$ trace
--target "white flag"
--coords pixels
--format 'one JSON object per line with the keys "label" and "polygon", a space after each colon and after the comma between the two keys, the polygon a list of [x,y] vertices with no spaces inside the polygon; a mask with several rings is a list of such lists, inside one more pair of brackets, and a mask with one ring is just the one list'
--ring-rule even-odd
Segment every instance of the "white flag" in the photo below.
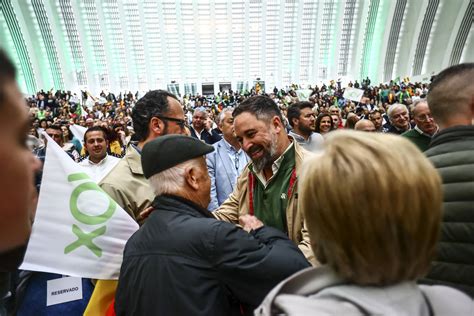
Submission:
{"label": "white flag", "polygon": [[299,101],[308,101],[310,96],[312,92],[312,90],[306,89],[299,89],[301,90],[296,90],[297,98],[298,96]]}
{"label": "white flag", "polygon": [[347,99],[358,102],[360,102],[362,97],[364,93],[364,90],[354,88],[346,87],[343,96],[346,100]]}
{"label": "white flag", "polygon": [[138,228],[138,224],[89,177],[82,167],[74,162],[50,137],[46,135],[48,141],[39,200],[34,225],[23,263],[19,269],[49,272],[73,276],[100,279],[118,279],[125,244],[128,239]]}
{"label": "white flag", "polygon": [[75,137],[81,142],[85,141],[84,140],[84,135],[87,130],[87,128],[80,125],[74,124],[69,126],[70,130],[74,137]]}

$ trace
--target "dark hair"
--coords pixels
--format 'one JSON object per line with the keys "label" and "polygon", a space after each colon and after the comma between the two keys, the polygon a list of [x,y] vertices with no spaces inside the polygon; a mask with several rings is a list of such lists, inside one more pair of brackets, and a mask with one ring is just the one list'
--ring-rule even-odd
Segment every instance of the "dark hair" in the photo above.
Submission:
{"label": "dark hair", "polygon": [[[65,126],[68,132],[67,138],[64,139],[66,141],[71,141],[73,138],[74,137],[68,125],[64,124],[62,124],[61,127],[64,126]],[[64,138],[64,136],[62,137]],[[61,130],[62,132],[62,129]]]}
{"label": "dark hair", "polygon": [[84,138],[83,140],[85,144],[87,141],[87,134],[91,132],[98,131],[104,132],[103,133],[104,137],[108,142],[108,132],[104,127],[100,126],[93,126],[89,128],[88,128],[84,134]]}
{"label": "dark hair", "polygon": [[472,98],[472,82],[474,79],[474,63],[463,63],[448,68],[436,75],[431,84],[427,95],[427,99],[432,115],[439,124],[445,125],[453,115],[457,115],[461,112],[468,113]]}
{"label": "dark hair", "polygon": [[335,129],[334,128],[334,126],[331,115],[327,113],[322,113],[320,114],[319,114],[316,120],[316,124],[315,131],[319,133],[320,133],[320,124],[321,120],[325,117],[329,117],[330,118],[331,126],[331,130]]}
{"label": "dark hair", "polygon": [[[165,115],[169,110],[169,104],[167,98],[169,97],[173,98],[177,100],[176,96],[167,91],[163,90],[153,90],[145,94],[142,98],[138,100],[132,112],[132,117],[133,125],[136,137],[140,140],[144,140],[148,137],[149,131],[148,125],[151,119],[155,116],[161,115]],[[164,123],[167,124],[166,120]]]}
{"label": "dark hair", "polygon": [[264,96],[253,96],[246,99],[238,106],[234,110],[232,114],[234,118],[243,113],[246,112],[256,116],[257,119],[262,120],[270,120],[274,116],[278,116],[283,124],[283,119],[280,111],[278,107],[274,101],[270,97]]}
{"label": "dark hair", "polygon": [[300,101],[302,102],[297,102],[290,106],[287,111],[287,118],[291,127],[294,127],[293,119],[297,119],[300,117],[302,108],[303,109],[308,108],[312,109],[314,106],[311,102],[307,101]]}
{"label": "dark hair", "polygon": [[464,64],[459,64],[445,69],[442,71],[432,79],[432,82],[430,86],[430,91],[434,90],[438,87],[436,86],[443,84],[444,81],[450,79],[451,77],[458,76],[464,73],[464,72],[473,71],[474,69],[474,63],[462,63]]}
{"label": "dark hair", "polygon": [[16,70],[14,65],[10,60],[6,54],[1,48],[0,51],[0,66],[1,64],[0,71],[0,105],[3,104],[5,96],[4,93],[4,85],[9,81],[14,81],[16,76]]}
{"label": "dark hair", "polygon": [[345,126],[343,126],[347,129],[355,129],[355,124],[359,121],[359,117],[356,115],[355,115],[348,117],[346,120]]}
{"label": "dark hair", "polygon": [[62,132],[61,126],[57,124],[53,124],[49,126],[45,129],[49,129],[58,130]]}

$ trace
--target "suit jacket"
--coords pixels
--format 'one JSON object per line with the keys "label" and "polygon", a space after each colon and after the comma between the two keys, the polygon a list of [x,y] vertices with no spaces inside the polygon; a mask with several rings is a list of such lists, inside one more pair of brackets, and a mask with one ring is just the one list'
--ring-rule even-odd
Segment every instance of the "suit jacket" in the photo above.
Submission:
{"label": "suit jacket", "polygon": [[[228,197],[234,189],[236,180],[239,174],[242,172],[243,168],[236,170],[234,161],[229,157],[227,145],[223,139],[213,145],[216,150],[208,154],[206,158],[209,174],[211,178],[211,201],[208,207],[210,211],[217,209]],[[249,159],[245,153],[242,153],[240,157],[248,163]]]}
{"label": "suit jacket", "polygon": [[[215,130],[211,130],[211,132],[210,132],[205,129],[204,128],[201,132],[201,140],[208,144],[212,144],[211,145],[217,142],[222,138]],[[196,133],[196,132],[192,126],[190,128],[191,136],[195,138],[199,138]]]}

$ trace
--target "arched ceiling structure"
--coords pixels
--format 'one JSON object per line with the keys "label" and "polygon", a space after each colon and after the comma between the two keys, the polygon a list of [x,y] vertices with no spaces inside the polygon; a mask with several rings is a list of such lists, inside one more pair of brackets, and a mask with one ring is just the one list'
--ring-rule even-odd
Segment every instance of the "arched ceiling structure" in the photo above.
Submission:
{"label": "arched ceiling structure", "polygon": [[473,29],[473,0],[467,0],[183,0],[179,1],[161,0],[0,0],[0,44],[16,63],[19,70],[19,83],[24,92],[32,93],[40,89],[75,89],[87,87],[91,91],[108,90],[144,90],[167,87],[172,81],[183,92],[201,92],[202,85],[231,85],[234,89],[258,78],[265,81],[266,86],[283,86],[293,83],[312,83],[344,77],[358,80],[369,76],[373,82],[384,82],[397,77],[426,78],[450,65],[474,60]]}

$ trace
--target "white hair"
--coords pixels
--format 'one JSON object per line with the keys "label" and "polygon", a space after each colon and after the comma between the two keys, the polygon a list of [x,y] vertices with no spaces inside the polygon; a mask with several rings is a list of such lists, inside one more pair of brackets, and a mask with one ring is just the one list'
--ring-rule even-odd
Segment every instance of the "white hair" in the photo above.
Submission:
{"label": "white hair", "polygon": [[225,113],[231,112],[230,113],[232,114],[234,110],[234,108],[230,107],[226,107],[218,114],[217,121],[216,119],[218,125],[222,124],[223,121],[225,117]]}
{"label": "white hair", "polygon": [[203,113],[204,115],[204,119],[207,119],[209,117],[209,113],[203,108],[196,108],[193,113],[193,116],[198,113]]}
{"label": "white hair", "polygon": [[179,192],[185,185],[185,175],[186,169],[200,166],[200,157],[198,157],[179,164],[171,168],[167,169],[152,176],[148,180],[155,194],[155,195],[172,194]]}
{"label": "white hair", "polygon": [[388,114],[389,119],[391,119],[393,115],[393,112],[397,109],[403,109],[407,111],[408,113],[408,109],[407,108],[404,104],[396,103],[389,107],[387,111],[387,116]]}

